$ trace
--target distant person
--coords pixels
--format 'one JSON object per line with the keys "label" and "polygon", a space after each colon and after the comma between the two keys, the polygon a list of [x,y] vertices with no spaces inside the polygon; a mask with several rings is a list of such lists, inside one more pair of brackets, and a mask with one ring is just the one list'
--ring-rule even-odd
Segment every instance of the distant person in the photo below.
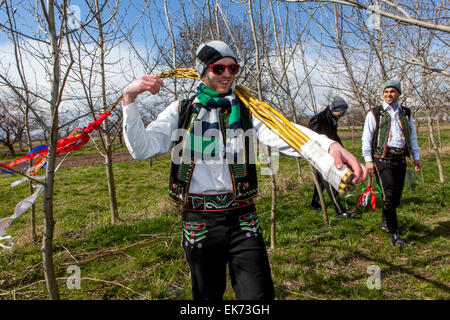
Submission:
{"label": "distant person", "polygon": [[[258,194],[256,166],[249,151],[251,141],[243,133],[254,130],[259,141],[292,156],[300,155],[266,126],[254,117],[234,93],[235,79],[240,69],[236,55],[226,43],[214,40],[200,45],[196,52],[197,71],[201,80],[194,97],[170,103],[146,129],[134,102],[138,95],[147,91],[157,95],[164,83],[156,75],[144,75],[127,86],[123,94],[123,129],[127,147],[134,159],[145,159],[160,154],[165,154],[172,148],[182,152],[173,152],[169,186],[169,198],[183,206],[181,215],[182,225],[182,244],[191,273],[193,298],[197,300],[221,300],[225,291],[228,266],[232,286],[237,299],[254,300],[274,300],[274,290],[268,257],[253,199]],[[337,164],[341,160],[349,165],[356,174],[353,184],[365,179],[367,170],[359,161],[339,144],[304,127],[300,128],[332,155]],[[243,164],[234,161],[237,150],[233,146],[244,146],[245,155]],[[237,134],[220,135],[227,128],[235,129]],[[174,134],[183,131],[182,135]]]}
{"label": "distant person", "polygon": [[422,167],[420,159],[420,149],[417,142],[417,137],[410,109],[397,103],[402,92],[401,83],[394,79],[386,82],[383,87],[384,104],[369,109],[365,121],[362,139],[362,154],[365,160],[367,168],[370,174],[375,173],[377,182],[381,187],[383,194],[383,205],[381,229],[389,234],[393,245],[399,247],[405,246],[405,241],[401,238],[399,233],[396,209],[399,205],[405,180],[406,166],[406,157],[413,156],[415,170],[420,171]]}
{"label": "distant person", "polygon": [[[319,134],[323,134],[332,140],[338,142],[342,147],[342,142],[337,132],[338,124],[339,119],[345,115],[348,109],[348,105],[345,99],[339,96],[335,96],[329,106],[311,118],[309,122],[308,127]],[[321,193],[325,188],[333,204],[335,210],[338,217],[345,218],[350,218],[355,216],[356,212],[346,211],[341,204],[338,191],[333,188],[329,183],[324,180],[321,174],[317,171],[317,176]],[[319,193],[315,185],[314,188],[314,194],[311,202],[311,206],[313,209],[320,210],[321,208]]]}

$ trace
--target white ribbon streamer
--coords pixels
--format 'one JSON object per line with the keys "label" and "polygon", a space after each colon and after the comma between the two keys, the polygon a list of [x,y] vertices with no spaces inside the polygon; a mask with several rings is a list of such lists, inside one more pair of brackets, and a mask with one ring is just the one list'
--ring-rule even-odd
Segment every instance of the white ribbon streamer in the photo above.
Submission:
{"label": "white ribbon streamer", "polygon": [[6,249],[10,249],[12,248],[14,244],[12,240],[12,237],[11,236],[7,236],[3,237],[0,236],[0,241],[5,240],[10,244],[9,246],[5,245],[1,243],[0,242],[0,247]]}
{"label": "white ribbon streamer", "polygon": [[[23,177],[23,178],[16,181],[10,184],[12,185],[9,186],[14,187],[28,180],[28,177]],[[33,179],[38,180],[43,180],[47,177],[43,176],[34,176]]]}
{"label": "white ribbon streamer", "polygon": [[[18,218],[28,210],[34,203],[44,189],[44,185],[37,185],[34,193],[23,200],[16,205],[14,213],[12,216],[6,218],[0,219],[0,241],[6,240],[11,246],[7,246],[1,243],[0,242],[0,247],[8,249],[12,248],[14,243],[11,236],[4,236],[7,230],[11,224],[13,220]],[[29,177],[25,177],[12,183],[11,186],[13,187],[27,180]],[[69,151],[63,158],[55,169],[55,173],[59,169],[62,163],[63,163],[70,153]],[[33,179],[42,180],[46,178],[45,176],[34,176]]]}
{"label": "white ribbon streamer", "polygon": [[4,236],[12,221],[18,218],[26,212],[34,203],[38,197],[45,188],[41,185],[37,185],[36,190],[33,194],[29,196],[17,204],[15,208],[14,214],[6,218],[0,219],[0,241],[6,240],[10,245],[10,247],[0,243],[0,247],[8,249],[11,249],[13,245],[12,236]]}

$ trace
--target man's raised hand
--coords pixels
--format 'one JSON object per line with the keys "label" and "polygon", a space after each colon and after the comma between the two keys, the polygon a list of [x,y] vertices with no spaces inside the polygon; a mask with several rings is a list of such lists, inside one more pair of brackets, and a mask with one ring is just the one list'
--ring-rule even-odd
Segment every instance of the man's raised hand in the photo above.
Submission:
{"label": "man's raised hand", "polygon": [[157,94],[164,85],[163,81],[158,77],[154,75],[143,75],[129,84],[125,89],[123,93],[123,105],[125,106],[129,104],[134,102],[137,96],[142,93],[148,91],[154,95]]}

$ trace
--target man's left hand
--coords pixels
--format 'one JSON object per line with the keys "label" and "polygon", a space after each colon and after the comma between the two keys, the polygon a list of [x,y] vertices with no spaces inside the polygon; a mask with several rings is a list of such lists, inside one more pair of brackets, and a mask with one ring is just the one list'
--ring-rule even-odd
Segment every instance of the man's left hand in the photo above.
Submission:
{"label": "man's left hand", "polygon": [[330,146],[328,153],[333,157],[335,165],[337,169],[341,169],[344,163],[351,168],[355,176],[351,183],[356,184],[366,180],[368,171],[366,167],[359,162],[357,158],[344,148],[338,143],[334,141]]}

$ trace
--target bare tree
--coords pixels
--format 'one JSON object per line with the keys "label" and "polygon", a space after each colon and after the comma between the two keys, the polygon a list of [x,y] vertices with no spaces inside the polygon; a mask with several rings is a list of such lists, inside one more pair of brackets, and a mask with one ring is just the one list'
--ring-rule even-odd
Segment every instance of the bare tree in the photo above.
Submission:
{"label": "bare tree", "polygon": [[[439,149],[434,137],[435,133],[434,124],[435,107],[441,103],[448,87],[448,57],[446,53],[449,47],[442,39],[442,31],[420,25],[406,25],[390,20],[380,19],[374,29],[370,30],[361,12],[356,12],[343,9],[342,4],[347,1],[341,1],[340,4],[333,4],[333,13],[334,19],[333,34],[329,34],[324,26],[319,23],[324,33],[329,35],[329,40],[339,52],[341,65],[346,72],[339,74],[337,67],[334,72],[335,79],[343,79],[330,86],[338,90],[350,93],[351,98],[359,104],[363,111],[366,106],[371,106],[379,104],[380,96],[380,86],[388,79],[397,78],[403,82],[404,88],[401,102],[411,108],[414,118],[424,113],[427,120],[429,145],[435,153],[441,183],[445,180]],[[420,17],[424,20],[437,22],[442,20],[444,10],[442,6],[437,5],[435,11],[431,11],[428,4],[418,0],[401,9]],[[328,6],[322,8],[325,14],[332,10]],[[336,65],[336,59],[327,65]],[[316,22],[320,20],[315,17]],[[337,83],[341,84],[340,88]]]}
{"label": "bare tree", "polygon": [[[441,97],[447,96],[448,90],[448,79],[444,74],[434,73],[422,65],[438,65],[442,63],[448,63],[448,58],[446,57],[447,47],[437,45],[436,33],[422,27],[416,27],[412,30],[401,30],[399,36],[406,41],[402,47],[402,51],[414,56],[423,63],[419,65],[414,64],[405,76],[411,89],[408,99],[414,105],[421,105],[426,115],[429,141],[434,152],[438,169],[440,182],[444,182],[448,180],[444,175],[443,165],[441,157],[440,150],[435,138],[435,134],[434,123],[438,128],[437,132],[440,140],[439,122],[433,120],[440,118],[435,116],[443,103]],[[416,4],[415,10],[422,13],[425,18],[427,15],[427,11],[421,4]],[[428,18],[433,19],[434,15]]]}
{"label": "bare tree", "polygon": [[[104,26],[113,20],[118,10],[118,3],[116,2],[112,11],[111,17],[107,18],[104,22],[102,16],[102,11],[108,2],[107,0],[100,6],[98,0],[95,0],[94,4],[90,5],[88,0],[87,2],[95,18],[98,32],[98,36],[96,45],[98,46],[100,52],[99,61],[100,65],[101,87],[101,91],[102,111],[106,113],[107,109],[106,74],[105,71],[105,45]],[[113,165],[112,154],[112,142],[110,136],[110,125],[107,119],[103,121],[102,144],[105,151],[105,162],[108,187],[110,204],[111,218],[111,222],[115,223],[119,221],[119,215],[117,201],[115,184],[112,163]]]}
{"label": "bare tree", "polygon": [[[262,18],[259,18],[258,23],[260,31],[258,35],[255,19],[255,15],[261,14],[261,8],[255,11],[253,8],[253,0],[248,0],[248,9],[252,33],[253,41],[255,49],[255,58],[256,72],[254,72],[254,77],[256,84],[256,91],[259,100],[263,100],[262,82],[263,72],[262,64],[268,55],[264,54],[268,52],[264,39],[264,34],[268,31],[264,30]],[[275,173],[273,169],[272,152],[270,146],[268,149],[269,168],[271,181],[272,198],[271,209],[271,249],[275,249],[276,245],[276,221],[277,199],[277,186]],[[261,5],[260,0],[258,5]]]}
{"label": "bare tree", "polygon": [[[0,26],[10,33],[16,44],[20,44],[22,50],[18,50],[19,45],[15,46],[15,56],[19,66],[18,71],[22,80],[22,88],[18,86],[2,73],[1,79],[23,101],[30,106],[29,112],[37,113],[37,109],[31,107],[29,95],[32,95],[43,102],[48,104],[50,121],[48,150],[43,208],[44,214],[44,230],[41,250],[43,262],[45,278],[50,299],[59,299],[60,295],[54,270],[53,257],[53,239],[55,224],[53,212],[53,196],[56,160],[56,146],[58,138],[59,120],[59,107],[62,101],[62,97],[67,77],[73,64],[73,60],[70,51],[70,43],[66,37],[69,33],[67,12],[68,2],[64,0],[59,4],[51,0],[45,2],[41,0],[31,10],[40,33],[45,33],[45,38],[31,31],[28,36],[26,30],[22,30],[15,22],[13,16],[17,10],[24,12],[30,9],[28,6],[23,5],[12,10],[12,3],[1,2],[8,13],[7,18],[7,24],[1,24]],[[49,99],[28,89],[29,75],[24,72],[21,55],[26,46],[29,54],[34,54],[35,59],[41,63],[50,81]],[[35,47],[31,46],[23,40],[39,44]],[[63,48],[68,48],[63,55]],[[63,59],[67,65],[62,65]]]}
{"label": "bare tree", "polygon": [[22,101],[13,99],[5,94],[4,93],[0,100],[0,143],[4,145],[8,150],[10,155],[13,156],[17,153],[15,153],[14,145],[19,142],[22,138],[24,134],[26,129],[25,124],[23,120],[24,116],[22,110]]}
{"label": "bare tree", "polygon": [[[315,3],[331,3],[350,6],[357,8],[359,10],[365,10],[393,20],[397,22],[445,32],[449,33],[450,29],[449,25],[441,24],[439,20],[434,23],[430,22],[418,14],[414,18],[409,11],[409,2],[403,2],[403,3],[392,0],[377,0],[388,7],[385,11],[378,5],[373,5],[377,2],[373,1],[371,6],[356,0],[278,0],[281,1],[287,2],[308,3],[306,2]],[[427,5],[430,11],[438,11],[442,9],[447,9],[443,0],[441,4],[420,1],[422,3]]]}
{"label": "bare tree", "polygon": [[[121,135],[121,113],[119,108],[113,111],[110,105],[117,100],[122,89],[115,81],[124,79],[115,75],[122,66],[121,57],[115,56],[129,33],[124,23],[125,15],[119,14],[120,10],[127,12],[130,3],[109,0],[101,3],[97,0],[86,0],[85,4],[89,9],[87,15],[93,17],[92,22],[82,28],[76,33],[70,34],[76,59],[76,64],[70,78],[70,84],[74,93],[73,99],[82,102],[83,108],[79,111],[81,120],[90,114],[94,120],[99,112],[111,112],[111,116],[105,119],[98,130],[100,134],[92,139],[100,154],[105,159],[106,180],[109,196],[111,223],[120,222],[113,168],[113,155],[115,139]],[[64,125],[69,128],[70,122]],[[129,71],[124,69],[124,73]],[[88,110],[86,115],[86,105]]]}
{"label": "bare tree", "polygon": [[[62,95],[67,77],[74,60],[70,61],[65,71],[61,71],[61,51],[62,43],[65,39],[68,31],[67,18],[67,1],[63,1],[60,7],[52,0],[47,0],[46,4],[41,0],[39,5],[44,17],[45,29],[49,37],[49,42],[51,63],[51,72],[49,75],[51,80],[50,97],[50,113],[51,117],[50,134],[50,139],[48,147],[48,151],[44,198],[44,234],[42,246],[42,251],[44,271],[46,282],[50,297],[50,299],[60,299],[60,294],[54,270],[53,257],[53,239],[55,223],[53,211],[53,205],[54,185],[56,161],[56,148],[58,137],[59,117],[59,109],[62,99]],[[62,14],[62,20],[59,27],[55,18],[55,8]]]}
{"label": "bare tree", "polygon": [[[177,67],[177,56],[176,45],[176,41],[170,16],[167,5],[167,0],[164,0],[164,10],[167,22],[167,24],[171,41],[172,49],[171,47],[172,55],[172,62],[171,69],[176,69]],[[173,78],[173,87],[174,99],[178,101],[177,86],[177,78]]]}
{"label": "bare tree", "polygon": [[[286,51],[288,35],[287,34],[287,29],[278,31],[278,25],[273,5],[273,1],[269,1],[270,11],[272,17],[273,33],[274,33],[273,37],[276,45],[276,49],[279,65],[281,69],[281,80],[276,80],[278,76],[271,67],[270,71],[273,76],[272,78],[277,82],[279,88],[283,90],[288,102],[294,123],[299,123],[297,116],[295,99],[293,95],[295,91],[291,89],[291,80],[288,74],[288,66],[293,62],[298,44],[289,45],[292,50]],[[298,173],[299,183],[303,182],[301,171],[300,159],[296,157],[296,161]],[[289,11],[286,7],[285,26],[286,29],[289,24],[287,22],[289,14]],[[281,37],[283,46],[281,45],[279,39]],[[302,57],[304,57],[304,52],[302,52]],[[313,96],[311,101],[314,101]],[[279,25],[283,25],[280,22]]]}
{"label": "bare tree", "polygon": [[[0,72],[0,83],[4,85],[10,89],[15,98],[10,97],[17,102],[16,106],[23,106],[20,111],[23,115],[23,119],[22,123],[25,129],[24,134],[26,138],[29,152],[33,147],[31,132],[35,130],[40,126],[45,140],[48,129],[48,125],[45,116],[45,112],[38,108],[36,101],[42,99],[41,91],[28,83],[31,82],[30,71],[32,67],[33,63],[28,63],[27,68],[24,66],[30,61],[24,56],[30,56],[32,53],[27,48],[22,38],[28,38],[22,34],[17,25],[16,16],[17,8],[13,11],[12,2],[8,3],[3,0],[2,5],[7,19],[5,24],[0,23],[7,32],[8,37],[12,45],[15,64],[11,70],[9,66],[3,65],[2,68],[7,72]],[[35,213],[35,205],[33,204],[31,208],[31,228],[32,238],[35,243],[38,239],[36,232]],[[34,192],[32,182],[30,179],[29,184],[30,195]],[[40,39],[30,37],[30,40],[39,43]],[[33,164],[33,160],[28,160],[28,166],[31,168]],[[18,77],[9,74],[10,71],[12,74],[14,69]],[[34,72],[34,77],[36,80],[36,72]]]}

